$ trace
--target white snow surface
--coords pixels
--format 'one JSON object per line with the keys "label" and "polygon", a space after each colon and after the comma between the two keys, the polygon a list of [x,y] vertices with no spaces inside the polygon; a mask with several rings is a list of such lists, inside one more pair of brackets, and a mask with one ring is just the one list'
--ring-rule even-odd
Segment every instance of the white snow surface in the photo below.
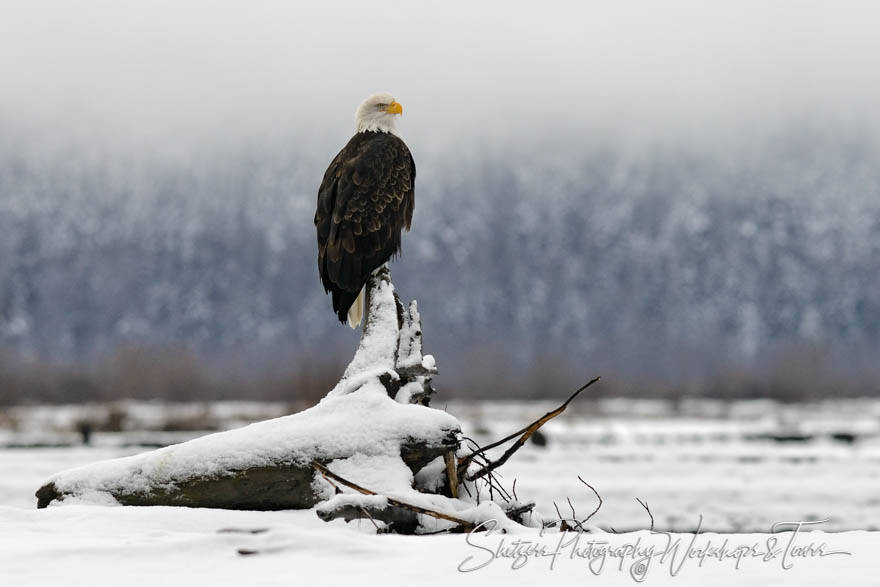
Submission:
{"label": "white snow surface", "polygon": [[[330,461],[357,453],[363,458],[375,457],[384,465],[393,462],[406,469],[400,458],[400,445],[408,436],[439,441],[446,430],[461,428],[458,420],[445,412],[417,405],[401,404],[389,398],[383,386],[373,379],[348,395],[328,397],[312,408],[296,414],[257,423],[241,428],[205,436],[143,454],[100,462],[61,472],[49,478],[61,493],[75,495],[82,499],[107,503],[109,494],[119,491],[130,493],[148,492],[152,488],[196,477],[212,477],[225,471],[236,470],[282,462],[306,464],[315,459]],[[382,471],[391,470],[383,465]]]}
{"label": "white snow surface", "polygon": [[[516,477],[518,496],[538,502],[538,515],[553,516],[553,500],[567,513],[569,496],[580,516],[588,514],[597,503],[574,475],[580,474],[602,493],[605,505],[590,523],[619,530],[648,527],[648,517],[634,497],[648,501],[659,529],[672,531],[671,540],[681,540],[681,549],[728,543],[728,548],[756,545],[762,548],[773,538],[784,549],[792,534],[768,534],[771,524],[785,520],[832,518],[820,529],[876,528],[876,493],[880,405],[873,401],[788,407],[753,401],[726,406],[679,406],[680,413],[659,401],[610,400],[576,405],[544,429],[550,443],[545,448],[528,443],[502,470],[507,488]],[[238,585],[455,585],[504,586],[556,584],[636,585],[629,573],[634,560],[610,558],[597,574],[568,545],[551,568],[549,557],[527,559],[523,568],[512,569],[515,559],[503,556],[493,560],[481,546],[511,554],[516,540],[556,547],[560,535],[522,527],[505,536],[454,535],[419,536],[377,535],[370,520],[322,522],[313,511],[251,512],[185,508],[78,505],[70,500],[36,511],[33,492],[46,476],[63,467],[131,453],[130,433],[96,435],[94,447],[0,448],[0,586],[63,585],[117,586]],[[670,564],[654,560],[644,583],[652,585],[877,585],[879,532],[849,531],[799,533],[795,546],[826,543],[826,550],[850,551],[851,555],[801,556],[788,559],[794,566],[784,570],[781,558],[745,558],[737,569],[734,560],[690,558],[673,578]],[[516,429],[556,404],[452,404],[448,408],[465,422],[465,433],[484,443]],[[327,463],[330,469],[370,488],[412,501],[419,496],[404,491],[413,476],[395,460],[381,453]],[[819,437],[809,442],[786,444],[750,438],[758,433],[790,430],[804,432],[856,431],[865,437],[850,445]],[[595,535],[612,546],[665,546],[668,537],[643,531]],[[434,482],[444,466],[440,458],[414,476],[417,485]],[[337,499],[379,505],[383,498],[357,496],[347,491]],[[458,568],[470,556],[473,566],[491,560],[486,567],[463,575]],[[685,532],[704,517],[702,535]],[[346,397],[364,402],[363,389]],[[491,516],[492,511],[472,511],[466,515]]]}
{"label": "white snow surface", "polygon": [[[639,568],[636,557],[615,558],[606,550],[606,563],[600,568],[599,545],[615,546],[619,555],[627,547],[656,548],[659,553],[669,541],[666,535],[646,532],[582,535],[575,544],[573,533],[564,535],[567,545],[559,548],[561,535],[531,529],[512,535],[491,534],[418,536],[377,535],[369,520],[324,523],[311,511],[283,512],[255,512],[163,507],[104,507],[71,505],[38,510],[0,507],[0,584],[18,587],[61,585],[117,586],[252,585],[374,585],[427,587],[457,585],[504,586],[556,584],[637,585],[630,573]],[[794,547],[825,544],[824,552],[841,551],[852,553],[821,556],[789,556],[783,569],[783,555],[793,534],[673,534],[671,540],[682,539],[677,558],[662,563],[656,555],[647,568],[646,585],[875,585],[880,533],[852,532],[833,534],[814,532],[794,536]],[[727,542],[728,549],[756,546],[762,550],[772,538],[780,552],[769,560],[746,557],[736,569],[736,559],[682,559],[692,540],[694,549]],[[517,540],[523,549],[529,543],[561,551],[554,561],[550,556],[515,559]],[[484,564],[482,568],[465,573],[459,571]],[[676,564],[682,564],[674,577],[670,575]],[[591,554],[588,550],[590,539],[596,544]]]}

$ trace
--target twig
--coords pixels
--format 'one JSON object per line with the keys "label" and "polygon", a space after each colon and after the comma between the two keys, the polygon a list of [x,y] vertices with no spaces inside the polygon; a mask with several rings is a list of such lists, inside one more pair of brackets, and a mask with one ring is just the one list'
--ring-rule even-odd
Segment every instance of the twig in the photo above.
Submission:
{"label": "twig", "polygon": [[554,500],[552,503],[554,503],[553,504],[558,516],[559,521],[563,520],[563,518],[559,509],[558,506]]}
{"label": "twig", "polygon": [[[472,444],[474,452],[467,456],[466,459],[480,459],[484,464],[488,464],[490,461],[483,453],[484,449],[474,440],[463,435],[463,439],[466,440]],[[459,461],[459,475],[461,475],[463,471],[461,465],[461,461]]]}
{"label": "twig", "polygon": [[[472,529],[474,524],[465,520],[447,514],[411,504],[390,497],[384,496],[391,505],[409,510],[432,517],[449,521],[465,527],[467,529]],[[360,493],[367,495],[380,495],[380,494],[360,486],[339,476],[331,471],[325,466],[315,460],[312,465],[325,479],[330,478]]]}
{"label": "twig", "polygon": [[[485,446],[465,457],[461,460],[459,465],[460,469],[467,466],[478,454],[485,452],[502,444],[529,430],[533,423],[511,434],[504,438]],[[584,390],[601,379],[600,377],[596,377],[574,392],[558,410],[564,410],[573,399]]]}
{"label": "twig", "polygon": [[555,501],[553,501],[553,505],[556,510],[560,524],[560,532],[564,532],[571,528],[566,519],[562,516],[560,511]]}
{"label": "twig", "polygon": [[[511,494],[504,488],[499,479],[504,477],[500,473],[496,472],[488,474],[489,480],[488,484],[490,491],[490,500],[494,500],[494,495],[493,490],[498,492],[503,500],[507,502],[510,502],[512,498]],[[465,436],[463,439],[469,441],[473,446],[473,450],[479,451],[480,445],[473,439]],[[488,465],[490,462],[485,455],[478,455],[477,457],[484,465]],[[461,469],[456,470],[461,471]]]}
{"label": "twig", "polygon": [[496,468],[502,465],[542,426],[548,421],[562,413],[575,398],[583,391],[601,379],[597,377],[577,389],[560,407],[546,414],[531,424],[520,430],[467,456],[459,462],[459,469],[460,473],[465,470],[477,453],[481,453],[506,442],[521,434],[518,440],[498,460],[493,461],[476,472],[465,477],[469,480],[474,480],[485,475]]}
{"label": "twig", "polygon": [[516,492],[516,483],[517,479],[515,477],[514,479],[512,489],[513,496],[516,501],[519,501]]}
{"label": "twig", "polygon": [[473,494],[470,491],[470,490],[465,483],[461,483],[459,486],[459,487],[464,489],[467,492],[468,496],[468,497],[473,498]]}
{"label": "twig", "polygon": [[380,529],[373,517],[367,510],[367,509],[362,506],[358,506],[359,508],[367,517],[372,523],[378,532]]}
{"label": "twig", "polygon": [[499,493],[500,497],[506,502],[510,502],[511,498],[510,494],[503,486],[498,479],[499,475],[496,473],[489,473],[488,475],[490,487],[494,486],[495,490]]}
{"label": "twig", "polygon": [[322,476],[334,489],[334,493],[337,495],[343,493],[343,492],[340,487],[329,478],[325,475],[322,472]]}
{"label": "twig", "polygon": [[572,513],[572,518],[576,520],[577,519],[577,515],[570,498],[566,497],[569,506]]}
{"label": "twig", "polygon": [[648,505],[646,502],[644,502],[638,498],[636,498],[637,502],[645,509],[650,517],[651,525],[649,530],[653,531],[654,525],[654,518]]}
{"label": "twig", "polygon": [[477,448],[479,448],[479,444],[474,440],[466,435],[462,435],[462,439],[471,443]]}
{"label": "twig", "polygon": [[598,492],[595,488],[585,481],[578,474],[578,479],[585,485],[592,490],[600,502],[593,512],[582,521],[579,523],[581,524],[585,523],[595,515],[599,511],[603,504],[603,500]]}
{"label": "twig", "polygon": [[601,507],[603,502],[601,497],[595,489],[578,475],[578,479],[585,485],[590,488],[599,500],[599,504],[595,510],[592,513],[582,520],[578,520],[576,511],[570,498],[566,497],[572,516],[571,521],[574,524],[569,524],[568,521],[562,518],[561,513],[555,502],[553,502],[557,514],[562,522],[561,530],[564,531],[568,529],[579,530],[586,533],[588,531],[582,526],[597,513]]}

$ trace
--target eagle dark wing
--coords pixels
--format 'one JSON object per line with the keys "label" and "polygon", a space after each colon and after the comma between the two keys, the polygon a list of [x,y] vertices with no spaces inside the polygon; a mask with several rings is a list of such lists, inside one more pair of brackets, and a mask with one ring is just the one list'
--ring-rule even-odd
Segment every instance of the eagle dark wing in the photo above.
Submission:
{"label": "eagle dark wing", "polygon": [[318,246],[318,268],[325,291],[332,293],[333,308],[342,323],[346,322],[348,310],[373,271],[400,252],[402,229],[410,229],[414,205],[415,164],[405,143],[398,136],[381,132],[358,132],[332,161],[319,188],[315,218]]}

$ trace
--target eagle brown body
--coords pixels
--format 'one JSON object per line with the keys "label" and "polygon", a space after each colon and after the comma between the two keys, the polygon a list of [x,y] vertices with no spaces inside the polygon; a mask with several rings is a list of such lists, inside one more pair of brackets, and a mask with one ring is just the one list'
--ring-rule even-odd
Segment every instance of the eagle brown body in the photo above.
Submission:
{"label": "eagle brown body", "polygon": [[332,294],[333,309],[341,322],[345,323],[349,310],[374,270],[380,267],[400,251],[402,229],[410,230],[414,205],[415,163],[405,142],[393,133],[378,131],[357,132],[329,165],[318,192],[317,208],[314,220],[317,231],[319,273],[325,291]]}

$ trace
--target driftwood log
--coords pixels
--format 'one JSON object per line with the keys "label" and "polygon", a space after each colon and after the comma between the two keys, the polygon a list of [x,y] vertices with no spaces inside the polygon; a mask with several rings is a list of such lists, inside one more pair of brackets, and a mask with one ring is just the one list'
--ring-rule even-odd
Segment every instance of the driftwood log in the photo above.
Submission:
{"label": "driftwood log", "polygon": [[[516,525],[553,527],[534,512],[535,503],[517,498],[515,481],[508,491],[495,472],[547,422],[562,413],[574,399],[600,379],[595,378],[574,391],[562,405],[506,437],[482,447],[462,435],[460,423],[448,413],[428,407],[434,391],[431,381],[437,371],[433,356],[423,354],[421,322],[416,301],[404,307],[394,290],[387,267],[382,267],[369,279],[364,327],[358,349],[337,385],[315,406],[303,412],[196,439],[135,456],[103,462],[57,474],[36,491],[39,508],[67,500],[142,506],[155,505],[264,510],[312,508],[324,521],[367,519],[383,532],[414,533],[463,532],[497,526],[503,531]],[[561,523],[560,529],[584,530],[587,519]],[[488,453],[512,441],[512,445],[493,460]]]}
{"label": "driftwood log", "polygon": [[[80,497],[91,492],[109,494],[115,501],[124,505],[160,505],[267,510],[310,508],[327,497],[315,483],[314,463],[325,464],[333,460],[351,457],[361,451],[366,455],[375,450],[373,446],[349,447],[322,453],[313,446],[299,454],[278,454],[257,466],[236,466],[204,473],[178,472],[156,479],[154,462],[165,458],[154,458],[146,464],[119,458],[108,470],[105,463],[58,475],[37,490],[38,507],[42,508],[57,500]],[[420,405],[419,410],[437,411],[427,407],[434,390],[430,381],[437,372],[433,357],[422,354],[422,332],[416,301],[404,308],[393,289],[388,268],[384,266],[372,276],[368,284],[367,313],[359,347],[340,381],[326,398],[336,398],[354,393],[363,386],[374,384],[377,379],[396,403]],[[461,430],[454,418],[448,417],[441,430],[434,430],[428,437],[406,436],[406,430],[397,432],[405,436],[392,439],[400,444],[400,458],[414,474],[438,457],[449,457],[459,448]],[[226,437],[235,452],[234,436],[239,429],[212,436]],[[206,440],[196,440],[157,451],[186,450],[188,444]],[[369,426],[371,414],[364,413],[363,424]],[[140,483],[130,483],[131,475],[140,476]],[[314,410],[320,419],[320,404],[303,413]],[[328,419],[327,427],[337,425]]]}
{"label": "driftwood log", "polygon": [[[176,506],[250,510],[307,509],[326,499],[313,487],[314,470],[311,464],[302,464],[298,462],[279,462],[270,466],[252,467],[238,470],[230,469],[218,475],[193,477],[166,484],[158,484],[147,491],[108,488],[107,492],[120,504],[136,506]],[[458,447],[458,430],[449,430],[445,439],[440,442],[429,443],[422,439],[412,438],[404,441],[400,457],[415,473],[433,460]],[[50,481],[37,490],[38,508],[45,508],[54,501],[78,496],[76,491],[71,492],[59,487],[55,481]]]}

